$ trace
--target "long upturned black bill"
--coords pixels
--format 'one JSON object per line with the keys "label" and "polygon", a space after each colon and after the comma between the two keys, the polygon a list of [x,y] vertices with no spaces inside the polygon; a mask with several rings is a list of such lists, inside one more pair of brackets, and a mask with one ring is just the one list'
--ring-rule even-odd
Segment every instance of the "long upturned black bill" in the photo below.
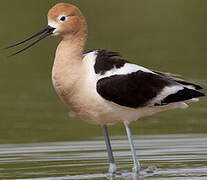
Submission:
{"label": "long upturned black bill", "polygon": [[26,39],[22,41],[7,47],[4,49],[9,49],[15,47],[24,43],[42,34],[44,34],[37,39],[31,43],[21,50],[18,51],[10,55],[9,56],[9,57],[12,56],[16,55],[28,49],[37,43],[41,40],[52,34],[55,29],[56,28],[50,27],[52,26],[47,26],[47,27],[43,29],[39,32]]}

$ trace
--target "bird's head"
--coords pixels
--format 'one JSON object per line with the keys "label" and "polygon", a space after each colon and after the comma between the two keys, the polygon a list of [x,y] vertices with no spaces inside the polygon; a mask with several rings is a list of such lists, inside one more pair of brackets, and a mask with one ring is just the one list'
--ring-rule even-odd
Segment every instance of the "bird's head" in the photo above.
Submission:
{"label": "bird's head", "polygon": [[11,56],[13,56],[22,52],[34,45],[41,40],[51,35],[60,37],[62,39],[75,37],[81,30],[81,32],[86,34],[87,32],[87,27],[86,22],[84,17],[80,11],[76,6],[69,4],[63,3],[59,3],[49,10],[48,15],[48,26],[47,26],[39,32],[24,40],[8,47],[4,49],[8,49],[22,44],[38,36],[40,37],[38,38],[30,44],[21,50],[17,52],[10,55]]}
{"label": "bird's head", "polygon": [[80,11],[76,6],[69,4],[64,3],[60,3],[56,5],[51,9],[50,10],[48,14],[48,25],[52,28],[54,29],[52,34],[55,36],[59,36],[63,38],[64,37],[68,35],[74,35],[80,31],[86,24],[85,19]]}

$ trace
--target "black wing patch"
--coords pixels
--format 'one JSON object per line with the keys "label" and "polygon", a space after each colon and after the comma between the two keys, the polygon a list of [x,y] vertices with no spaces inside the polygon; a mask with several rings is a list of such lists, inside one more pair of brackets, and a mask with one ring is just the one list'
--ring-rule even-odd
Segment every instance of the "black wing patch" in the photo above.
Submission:
{"label": "black wing patch", "polygon": [[[145,106],[162,91],[164,87],[169,86],[178,85],[178,83],[170,79],[164,78],[161,76],[156,74],[145,72],[139,70],[139,71],[124,75],[115,75],[108,77],[100,79],[97,83],[97,91],[102,97],[106,99],[120,105],[132,108],[144,107]],[[191,89],[184,88],[184,90],[179,91],[176,93],[168,96],[158,104],[153,105],[165,105],[169,103],[182,101],[194,98],[205,95],[194,90],[189,90]]]}
{"label": "black wing patch", "polygon": [[97,92],[103,97],[108,100],[116,103],[120,105],[129,107],[134,108],[145,106],[148,102],[158,95],[163,88],[172,84],[171,82],[167,80],[163,80],[163,78],[162,77],[151,73],[147,73],[142,71],[138,71],[130,74],[124,75],[116,75],[108,77],[101,79],[97,82]]}
{"label": "black wing patch", "polygon": [[97,74],[99,74],[104,75],[106,71],[108,71],[116,67],[117,69],[123,67],[125,63],[131,63],[123,59],[122,59],[115,56],[120,56],[119,53],[105,50],[103,49],[96,51],[97,56],[95,65],[94,66],[96,75]]}
{"label": "black wing patch", "polygon": [[167,104],[174,102],[176,102],[188,100],[193,98],[202,97],[200,96],[205,96],[204,94],[198,91],[186,88],[182,89],[184,90],[181,90],[174,94],[172,94],[168,96],[164,99],[161,102],[162,105]]}

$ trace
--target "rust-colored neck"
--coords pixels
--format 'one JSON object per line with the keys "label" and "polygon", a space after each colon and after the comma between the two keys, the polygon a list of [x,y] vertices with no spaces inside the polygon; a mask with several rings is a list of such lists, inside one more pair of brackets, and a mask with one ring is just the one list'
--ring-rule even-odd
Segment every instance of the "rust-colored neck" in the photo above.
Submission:
{"label": "rust-colored neck", "polygon": [[75,34],[69,34],[64,36],[59,44],[57,49],[56,54],[55,60],[53,68],[53,83],[56,89],[58,89],[59,93],[61,96],[65,94],[72,93],[74,89],[75,85],[76,82],[81,78],[82,72],[82,57],[87,37],[87,27],[83,26],[80,31]]}
{"label": "rust-colored neck", "polygon": [[62,36],[61,41],[58,46],[56,53],[56,59],[60,59],[63,61],[70,61],[74,59],[79,60],[77,59],[82,59],[82,55],[84,51],[85,47],[85,45],[87,38],[87,28],[85,24],[85,27],[83,26],[80,31],[75,34],[66,34],[63,38]]}

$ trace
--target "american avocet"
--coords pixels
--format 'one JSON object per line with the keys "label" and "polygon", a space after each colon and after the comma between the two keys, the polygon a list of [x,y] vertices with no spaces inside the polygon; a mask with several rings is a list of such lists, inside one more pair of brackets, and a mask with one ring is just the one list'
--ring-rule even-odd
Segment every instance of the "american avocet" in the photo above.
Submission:
{"label": "american avocet", "polygon": [[42,39],[50,35],[57,36],[61,39],[57,49],[52,74],[52,79],[54,87],[61,99],[68,107],[72,111],[81,119],[89,123],[101,125],[103,130],[110,163],[109,172],[116,173],[116,167],[108,133],[107,125],[112,123],[123,122],[126,128],[134,163],[134,170],[135,174],[139,174],[140,168],[139,162],[137,159],[136,153],[132,139],[129,126],[130,122],[134,121],[144,116],[148,116],[161,111],[178,108],[186,108],[189,102],[193,102],[198,100],[197,98],[205,95],[197,90],[202,89],[199,85],[193,84],[177,78],[165,73],[153,71],[120,58],[118,53],[101,49],[92,51],[85,54],[83,53],[87,37],[87,24],[84,17],[78,8],[72,5],[63,3],[59,3],[52,8],[48,14],[48,26],[38,33],[23,41],[8,47],[9,48],[17,46],[42,34],[39,38],[20,51],[13,54],[15,55],[27,49],[35,44]]}

